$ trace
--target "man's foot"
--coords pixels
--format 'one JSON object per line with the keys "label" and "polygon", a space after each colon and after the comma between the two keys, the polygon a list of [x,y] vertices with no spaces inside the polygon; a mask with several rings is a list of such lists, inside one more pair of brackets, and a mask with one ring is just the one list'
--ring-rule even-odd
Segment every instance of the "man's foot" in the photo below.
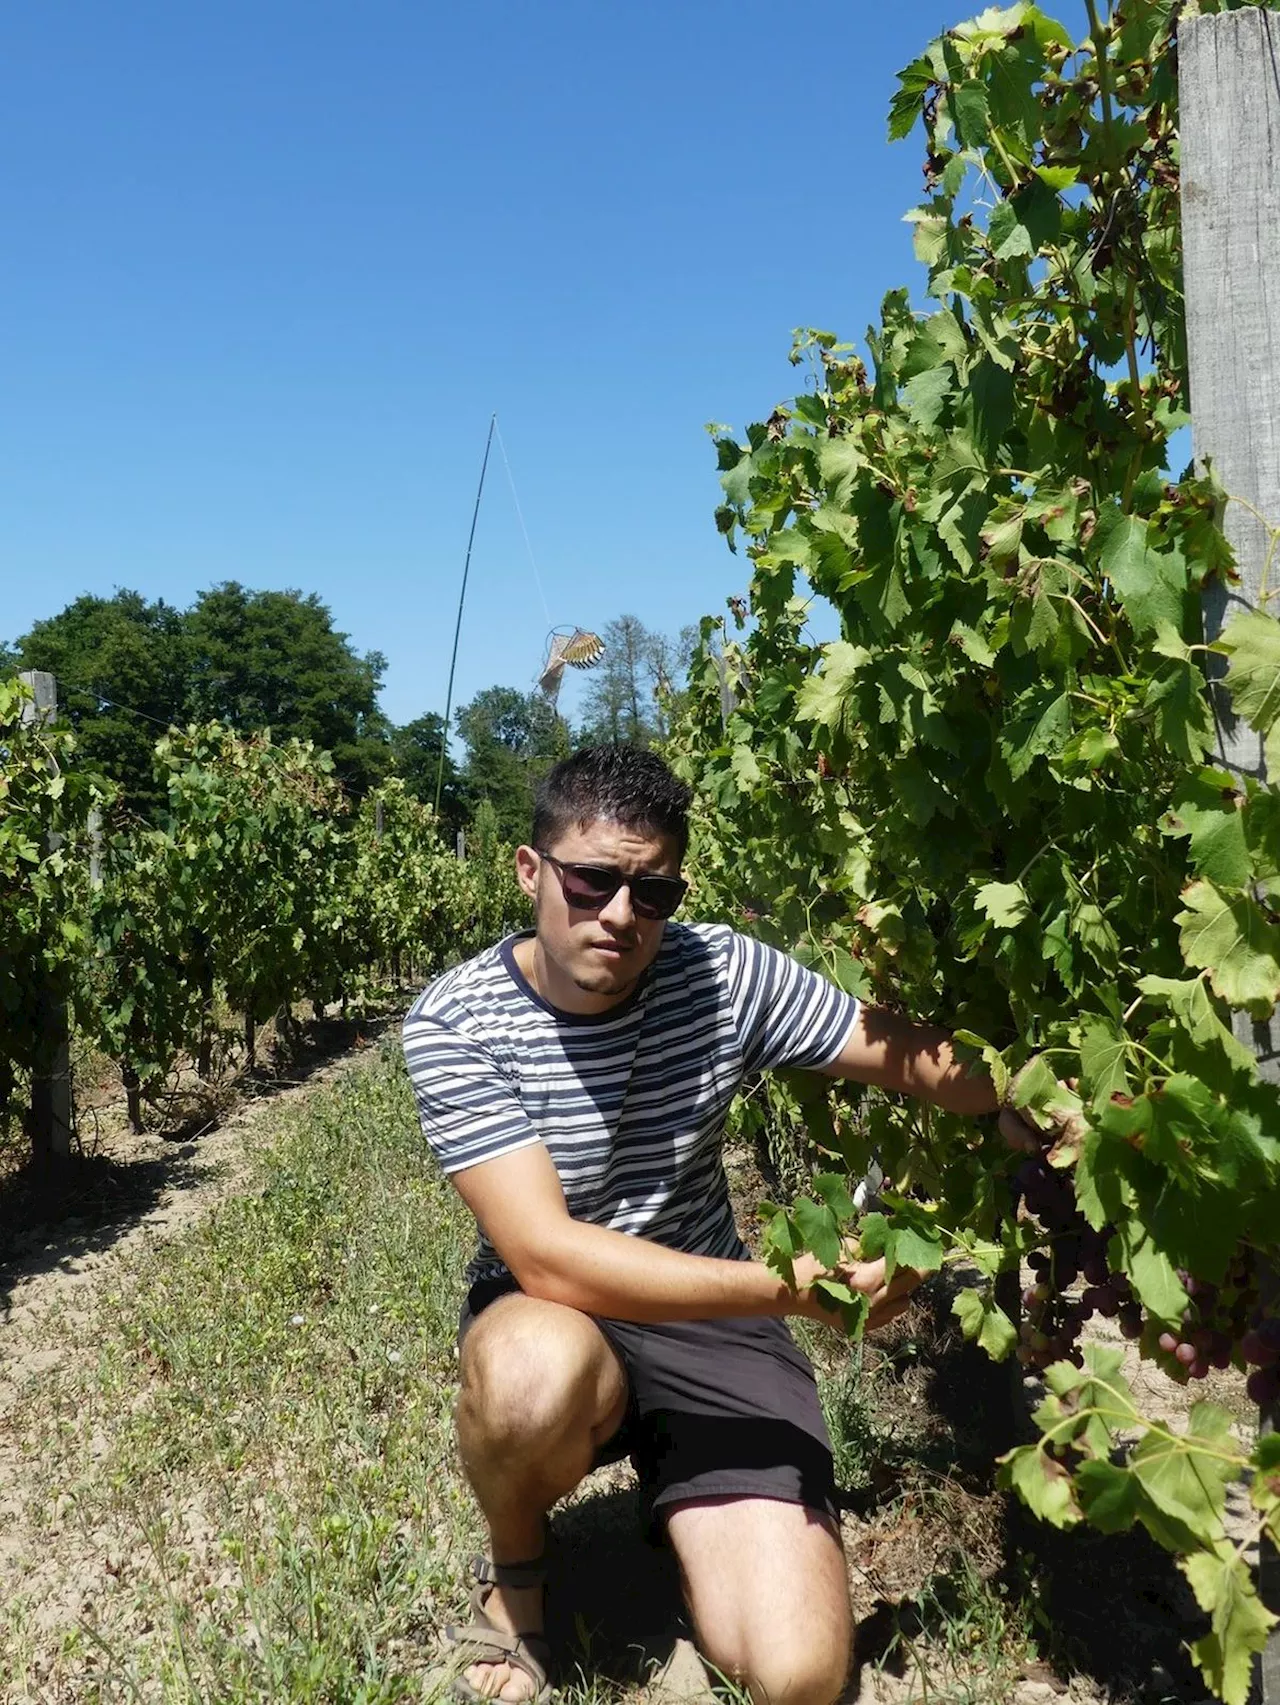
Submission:
{"label": "man's foot", "polygon": [[542,1634],[544,1571],[541,1561],[520,1565],[496,1565],[478,1556],[471,1565],[478,1584],[471,1596],[472,1621],[468,1627],[446,1629],[446,1638],[452,1646],[474,1659],[456,1678],[453,1692],[461,1701],[494,1700],[506,1705],[541,1705],[551,1697],[546,1678],[547,1648]]}

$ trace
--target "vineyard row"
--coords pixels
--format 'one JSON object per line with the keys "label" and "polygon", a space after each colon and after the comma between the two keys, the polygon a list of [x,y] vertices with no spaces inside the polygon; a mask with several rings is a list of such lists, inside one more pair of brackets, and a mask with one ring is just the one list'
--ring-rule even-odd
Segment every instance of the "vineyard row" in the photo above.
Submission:
{"label": "vineyard row", "polygon": [[142,1097],[186,1058],[207,1078],[218,1039],[217,1013],[238,1014],[250,1056],[257,1026],[303,999],[324,1005],[367,994],[380,978],[413,970],[423,976],[487,944],[522,920],[524,901],[514,880],[512,859],[482,815],[465,863],[443,842],[433,813],[392,778],[353,809],[335,780],[329,755],[295,739],[275,745],[266,733],[243,735],[216,724],[168,733],[156,745],[154,766],[168,803],[160,826],[128,820],[108,783],[77,766],[72,733],[32,718],[28,690],[15,680],[0,685],[0,1129],[13,1126],[25,1082],[51,1073],[69,1021],[87,1043],[117,1062],[135,1126],[140,1127]]}

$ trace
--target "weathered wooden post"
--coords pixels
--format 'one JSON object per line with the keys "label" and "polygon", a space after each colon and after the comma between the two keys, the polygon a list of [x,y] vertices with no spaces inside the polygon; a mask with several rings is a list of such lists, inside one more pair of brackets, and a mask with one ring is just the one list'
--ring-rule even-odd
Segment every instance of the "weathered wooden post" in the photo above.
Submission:
{"label": "weathered wooden post", "polygon": [[[74,1125],[71,1090],[68,1019],[65,1006],[47,990],[39,1000],[38,1023],[42,1038],[41,1049],[47,1069],[33,1075],[31,1090],[31,1136],[33,1157],[38,1165],[49,1166],[70,1156]],[[22,707],[22,722],[38,724],[53,721],[57,707],[56,680],[52,674],[40,671],[24,671],[19,677],[33,695]],[[48,851],[56,851],[62,837],[50,833]]]}
{"label": "weathered wooden post", "polygon": [[[1239,586],[1214,588],[1204,601],[1208,638],[1216,636],[1235,609],[1263,602],[1262,579],[1273,527],[1280,526],[1280,152],[1280,16],[1260,7],[1183,20],[1179,32],[1179,62],[1183,240],[1193,444],[1197,462],[1210,461],[1231,498],[1224,524],[1238,562]],[[1261,738],[1232,715],[1221,697],[1217,706],[1220,763],[1236,773],[1267,779]],[[1280,1019],[1258,1024],[1237,1013],[1237,1032],[1256,1051],[1263,1076],[1280,1082]],[[1260,1594],[1270,1609],[1280,1614],[1280,1558],[1264,1540],[1260,1565]],[[1280,1639],[1273,1633],[1261,1661],[1265,1705],[1280,1705]],[[1275,1430],[1278,1408],[1271,1404],[1260,1415],[1263,1430]],[[1263,1280],[1274,1291],[1274,1273]]]}

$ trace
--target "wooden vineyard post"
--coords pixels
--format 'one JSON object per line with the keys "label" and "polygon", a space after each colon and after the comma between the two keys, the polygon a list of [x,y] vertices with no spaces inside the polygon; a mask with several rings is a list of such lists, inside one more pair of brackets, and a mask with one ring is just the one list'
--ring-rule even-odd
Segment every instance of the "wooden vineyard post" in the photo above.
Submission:
{"label": "wooden vineyard post", "polygon": [[[65,1005],[47,991],[39,1003],[39,1024],[42,1035],[42,1051],[48,1070],[33,1075],[31,1090],[31,1135],[33,1158],[38,1166],[50,1167],[70,1156],[73,1131],[68,1019]],[[56,678],[51,674],[39,671],[24,671],[19,678],[31,690],[32,698],[24,703],[21,714],[24,724],[52,722],[57,710]],[[48,851],[56,851],[62,837],[50,834]]]}
{"label": "wooden vineyard post", "polygon": [[[1234,588],[1216,584],[1204,597],[1207,638],[1215,637],[1236,609],[1263,606],[1274,593],[1262,586],[1272,532],[1280,523],[1280,162],[1273,139],[1280,135],[1280,16],[1259,7],[1182,20],[1179,32],[1181,189],[1187,329],[1194,455],[1201,465],[1209,461],[1230,498],[1224,522],[1241,578]],[[1234,773],[1267,780],[1261,737],[1233,716],[1220,689],[1216,696],[1220,764]],[[1236,1032],[1256,1052],[1263,1077],[1280,1082],[1280,1019],[1256,1023],[1237,1013]],[[1260,1563],[1260,1593],[1268,1608],[1280,1614],[1280,1559],[1264,1538]],[[1274,1630],[1261,1660],[1264,1705],[1280,1705],[1280,1640]],[[1264,1432],[1276,1429],[1277,1405],[1264,1407],[1260,1419]],[[1275,1295],[1276,1274],[1266,1273],[1263,1294]]]}

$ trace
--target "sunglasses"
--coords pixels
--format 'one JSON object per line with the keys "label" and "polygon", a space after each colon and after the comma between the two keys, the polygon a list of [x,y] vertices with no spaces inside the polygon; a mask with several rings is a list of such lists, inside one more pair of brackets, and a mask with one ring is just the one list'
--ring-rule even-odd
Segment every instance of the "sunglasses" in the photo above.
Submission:
{"label": "sunglasses", "polygon": [[689,886],[682,878],[653,874],[630,875],[614,868],[562,861],[536,847],[538,854],[556,869],[565,899],[570,906],[586,910],[598,909],[610,901],[622,886],[628,887],[633,910],[638,916],[651,919],[667,919],[676,911]]}

